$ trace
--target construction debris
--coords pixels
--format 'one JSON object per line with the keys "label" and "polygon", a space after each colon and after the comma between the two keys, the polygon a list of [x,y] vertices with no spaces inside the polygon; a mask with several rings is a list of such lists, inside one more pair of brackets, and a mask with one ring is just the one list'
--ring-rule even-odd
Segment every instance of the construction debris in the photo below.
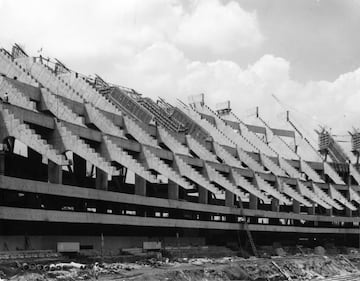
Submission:
{"label": "construction debris", "polygon": [[[105,262],[99,263],[99,280],[133,280],[137,281],[144,280],[189,280],[200,281],[205,280],[209,281],[222,280],[312,280],[331,278],[350,276],[357,276],[359,279],[348,279],[350,280],[360,280],[360,271],[356,267],[360,265],[360,258],[354,255],[348,256],[340,255],[328,257],[311,254],[307,256],[292,256],[282,257],[278,255],[271,258],[253,258],[246,259],[239,257],[207,258],[176,258],[171,260],[167,258],[158,259],[151,258],[132,263],[123,262]],[[0,281],[22,281],[93,280],[94,276],[94,263],[81,263],[72,261],[68,262],[46,264],[26,263],[17,263],[4,267],[0,266]]]}

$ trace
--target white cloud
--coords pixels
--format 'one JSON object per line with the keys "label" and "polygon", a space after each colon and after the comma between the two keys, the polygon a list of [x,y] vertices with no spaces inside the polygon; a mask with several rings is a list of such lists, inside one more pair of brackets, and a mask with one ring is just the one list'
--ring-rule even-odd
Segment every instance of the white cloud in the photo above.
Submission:
{"label": "white cloud", "polygon": [[[103,2],[94,0],[62,1],[36,0],[32,1],[11,0],[0,0],[0,25],[4,31],[0,36],[0,44],[8,48],[14,42],[23,43],[30,54],[36,55],[36,50],[43,46],[46,55],[58,58],[71,68],[86,73],[97,73],[112,82],[135,88],[147,96],[155,98],[161,96],[173,102],[176,97],[186,101],[186,95],[205,93],[209,105],[231,99],[233,108],[241,116],[251,108],[258,106],[269,121],[274,121],[281,108],[272,96],[273,93],[285,104],[304,113],[312,120],[317,120],[339,129],[350,129],[352,125],[359,127],[357,106],[360,101],[360,69],[342,75],[333,82],[314,81],[303,84],[295,81],[290,77],[291,65],[286,59],[272,55],[264,55],[251,65],[244,67],[231,60],[231,53],[236,52],[241,48],[256,47],[264,39],[258,27],[256,12],[246,11],[233,1],[224,4],[216,0],[192,2],[189,7],[183,6],[180,1],[155,0],[141,1],[107,1],[105,6]],[[209,61],[190,60],[189,49],[216,54],[227,54],[228,60],[216,59]]]}
{"label": "white cloud", "polygon": [[224,5],[217,0],[198,0],[190,13],[185,15],[180,24],[178,32],[175,38],[176,42],[183,46],[203,51],[208,51],[221,55],[236,52],[245,47],[254,47],[262,42],[263,36],[260,32],[257,21],[257,17],[255,12],[248,12],[241,8],[238,3],[232,1]]}

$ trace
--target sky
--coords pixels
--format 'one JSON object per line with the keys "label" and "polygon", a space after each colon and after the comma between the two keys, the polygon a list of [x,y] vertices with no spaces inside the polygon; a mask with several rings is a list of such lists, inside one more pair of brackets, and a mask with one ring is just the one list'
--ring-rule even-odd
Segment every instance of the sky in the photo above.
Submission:
{"label": "sky", "polygon": [[309,131],[321,125],[330,128],[337,133],[345,133],[353,128],[360,128],[359,106],[360,102],[360,1],[352,0],[199,0],[105,0],[0,0],[0,46],[10,49],[13,43],[18,43],[31,55],[41,55],[59,59],[69,68],[88,75],[97,74],[109,82],[133,88],[144,95],[154,99],[161,97],[173,102],[178,98],[187,102],[187,96],[205,93],[205,103],[214,108],[216,103],[230,100],[233,111],[240,117],[245,119],[254,115],[257,105],[262,117],[276,128],[285,119],[285,110],[289,109]]}

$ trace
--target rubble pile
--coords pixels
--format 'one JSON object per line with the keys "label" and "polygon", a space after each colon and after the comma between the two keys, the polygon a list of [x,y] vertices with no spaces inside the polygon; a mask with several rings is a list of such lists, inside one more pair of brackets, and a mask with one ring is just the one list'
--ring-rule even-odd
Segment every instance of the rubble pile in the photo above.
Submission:
{"label": "rubble pile", "polygon": [[247,262],[241,265],[241,266],[244,270],[251,280],[287,280],[283,273],[276,266],[276,265],[267,260],[268,261],[260,260],[254,260],[251,262]]}
{"label": "rubble pile", "polygon": [[359,272],[347,259],[342,256],[338,256],[330,258],[326,256],[310,256],[307,258],[301,257],[285,259],[282,259],[278,261],[274,261],[279,267],[286,277],[297,280],[310,280],[316,278],[325,278],[337,275],[346,275],[352,273]]}
{"label": "rubble pile", "polygon": [[[290,256],[286,257],[276,256],[269,258],[258,258],[252,257],[248,259],[237,257],[209,258],[181,258],[170,260],[166,258],[159,259],[151,258],[132,263],[112,262],[102,262],[96,268],[101,280],[131,280],[135,281],[146,280],[204,281],[231,280],[266,280],[270,281],[293,280],[305,280],[324,279],[335,276],[346,276],[350,274],[360,274],[356,266],[344,256],[340,255],[331,257],[314,255],[306,256]],[[0,281],[54,281],[95,280],[94,263],[87,264],[74,262],[68,262],[49,264],[24,263],[14,263],[6,268],[0,266]]]}

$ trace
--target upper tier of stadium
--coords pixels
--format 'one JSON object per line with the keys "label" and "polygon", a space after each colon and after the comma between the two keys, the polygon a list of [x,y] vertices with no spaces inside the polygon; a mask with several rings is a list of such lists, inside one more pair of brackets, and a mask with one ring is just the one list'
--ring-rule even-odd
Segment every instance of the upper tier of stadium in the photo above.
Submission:
{"label": "upper tier of stadium", "polygon": [[90,77],[71,70],[61,61],[29,56],[20,46],[15,44],[11,52],[1,48],[0,58],[1,136],[4,150],[7,144],[5,140],[11,137],[42,155],[45,161],[63,167],[72,166],[65,152],[70,151],[86,160],[103,176],[99,184],[106,190],[107,180],[120,175],[123,167],[150,183],[157,183],[164,179],[181,187],[188,194],[199,194],[201,187],[218,199],[226,199],[230,195],[244,202],[251,202],[252,198],[259,199],[262,204],[270,204],[273,199],[280,205],[319,206],[327,210],[336,210],[342,213],[345,209],[356,211],[360,202],[360,175],[357,161],[350,162],[358,153],[360,144],[357,133],[352,134],[352,151],[345,151],[326,130],[319,132],[319,149],[301,132],[289,113],[285,121],[287,128],[278,129],[270,126],[257,114],[257,124],[247,124],[240,119],[238,114],[231,110],[229,102],[219,105],[214,109],[207,105],[203,94],[192,96],[187,104],[180,101],[174,105],[163,99],[155,101],[140,94],[135,90],[109,83],[97,75]]}

